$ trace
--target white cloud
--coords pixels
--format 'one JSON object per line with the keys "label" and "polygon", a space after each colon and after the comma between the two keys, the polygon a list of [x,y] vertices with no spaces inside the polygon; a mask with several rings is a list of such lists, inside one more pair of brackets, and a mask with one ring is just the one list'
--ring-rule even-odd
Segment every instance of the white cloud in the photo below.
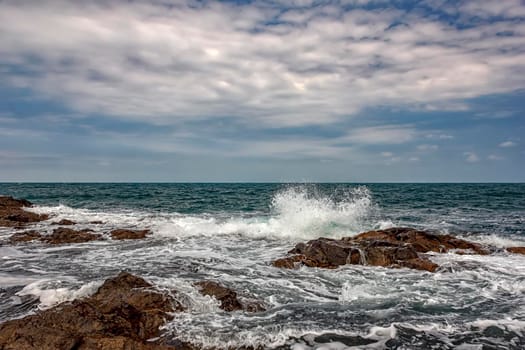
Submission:
{"label": "white cloud", "polygon": [[393,153],[391,152],[381,152],[381,156],[384,157],[392,157],[393,155]]}
{"label": "white cloud", "polygon": [[[393,8],[375,11],[355,10],[344,13],[335,4],[312,6],[312,1],[300,1],[286,5],[292,9],[285,12],[268,3],[237,5],[216,2],[196,3],[157,1],[74,2],[54,1],[0,1],[0,56],[2,84],[32,89],[40,96],[64,102],[78,112],[100,114],[161,124],[175,124],[191,120],[205,120],[217,117],[232,117],[249,126],[299,126],[309,124],[331,124],[368,107],[383,106],[436,109],[465,107],[461,100],[494,93],[503,93],[524,88],[525,57],[521,48],[525,46],[525,22],[481,22],[460,30],[449,24]],[[465,4],[460,10],[466,13],[488,13],[517,16],[522,12],[514,5],[491,5],[484,2],[481,12],[475,3]],[[353,141],[389,143],[405,142],[412,136],[387,137],[392,131],[375,129],[375,135],[360,137],[350,132]],[[270,26],[264,24],[280,17],[283,21]],[[500,36],[501,32],[513,32],[508,36]],[[357,7],[364,2],[352,1]],[[405,24],[391,27],[397,21]]]}
{"label": "white cloud", "polygon": [[447,134],[437,133],[430,133],[425,135],[426,138],[431,139],[446,140],[453,139],[454,137],[454,136]]}
{"label": "white cloud", "polygon": [[402,126],[387,125],[381,126],[359,128],[351,130],[347,135],[338,139],[342,142],[349,142],[359,144],[402,144],[410,141],[414,139],[416,135],[416,130],[410,126]]}
{"label": "white cloud", "polygon": [[417,148],[420,151],[434,151],[438,149],[439,147],[438,145],[428,144],[420,144],[422,145],[418,145]]}
{"label": "white cloud", "polygon": [[514,147],[518,144],[517,143],[509,140],[510,141],[506,141],[499,144],[499,147],[506,148]]}
{"label": "white cloud", "polygon": [[459,11],[469,15],[483,18],[494,17],[517,18],[525,16],[525,7],[522,0],[506,0],[502,1],[484,0],[466,0],[468,1],[463,1],[459,7]]}
{"label": "white cloud", "polygon": [[466,157],[465,159],[467,162],[472,163],[479,162],[480,158],[479,157],[476,153],[472,152],[465,152],[462,154]]}

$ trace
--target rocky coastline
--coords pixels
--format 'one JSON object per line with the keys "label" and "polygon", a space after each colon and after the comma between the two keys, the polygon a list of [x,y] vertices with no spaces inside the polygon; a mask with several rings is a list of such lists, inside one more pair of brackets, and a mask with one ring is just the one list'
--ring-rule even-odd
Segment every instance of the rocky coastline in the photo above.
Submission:
{"label": "rocky coastline", "polygon": [[[62,303],[46,310],[42,310],[20,319],[9,320],[0,325],[0,350],[57,349],[63,350],[112,349],[152,350],[157,349],[197,349],[195,345],[162,336],[161,327],[186,309],[184,303],[177,299],[178,291],[160,291],[144,278],[122,271],[118,276],[107,279],[97,291],[90,296],[69,302]],[[452,235],[442,235],[410,228],[397,227],[388,229],[365,232],[353,237],[346,237],[339,239],[320,238],[298,244],[284,257],[267,263],[277,268],[293,269],[302,267],[334,269],[346,264],[377,266],[387,268],[406,268],[432,272],[439,271],[440,266],[432,261],[432,254],[478,254],[483,255],[500,253],[504,250],[458,238]],[[81,243],[97,240],[145,239],[153,233],[149,230],[115,229],[108,232],[95,232],[89,229],[72,229],[76,222],[66,219],[49,224],[58,226],[49,234],[43,234],[30,225],[51,219],[48,215],[38,214],[25,210],[33,205],[26,200],[0,196],[0,226],[20,229],[1,244],[31,244],[35,242],[51,245]],[[194,286],[203,295],[216,299],[220,308],[226,312],[265,312],[265,304],[248,296],[239,296],[237,292],[216,281],[205,280],[196,282]],[[507,247],[505,253],[525,254],[525,247]]]}

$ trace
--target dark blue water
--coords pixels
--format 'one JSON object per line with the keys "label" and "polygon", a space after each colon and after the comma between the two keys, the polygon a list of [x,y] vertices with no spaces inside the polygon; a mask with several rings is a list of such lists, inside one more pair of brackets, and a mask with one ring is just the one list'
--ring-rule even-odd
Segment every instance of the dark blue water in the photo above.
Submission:
{"label": "dark blue water", "polygon": [[[368,188],[374,203],[382,212],[384,219],[406,224],[437,225],[441,222],[461,232],[523,234],[525,206],[525,184],[314,184],[301,185],[308,191],[308,196],[314,198],[324,197],[336,202],[346,201],[351,189],[361,186]],[[49,206],[62,204],[74,208],[81,208],[97,210],[144,210],[154,212],[176,212],[184,214],[222,213],[264,214],[270,215],[272,211],[272,200],[277,193],[285,189],[299,186],[291,184],[216,184],[212,183],[192,184],[128,184],[124,183],[90,184],[10,184],[2,183],[0,187],[0,193],[28,199],[37,204]]]}
{"label": "dark blue water", "polygon": [[[153,236],[141,241],[105,241],[54,247],[35,242],[13,246],[5,243],[15,229],[0,228],[0,254],[0,321],[23,316],[29,312],[89,294],[106,278],[123,269],[143,276],[161,288],[175,288],[185,295],[188,311],[177,316],[167,327],[167,336],[179,337],[207,346],[261,345],[268,348],[321,349],[364,348],[520,349],[525,347],[525,257],[503,252],[488,256],[434,254],[430,258],[443,267],[438,273],[357,266],[347,266],[334,270],[309,269],[281,270],[269,265],[273,259],[284,256],[295,243],[313,238],[350,236],[367,230],[395,226],[410,226],[447,233],[501,248],[525,244],[525,184],[5,184],[0,184],[0,194],[29,199],[36,204],[35,211],[50,214],[52,218],[33,227],[46,235],[54,228],[50,223],[62,219],[75,220],[78,228],[89,228],[105,236],[113,228],[149,228]],[[252,315],[241,313],[228,314],[221,311],[213,300],[199,296],[192,283],[202,279],[213,279],[262,300],[268,307],[268,312]],[[358,336],[368,339],[369,345],[359,345]]]}

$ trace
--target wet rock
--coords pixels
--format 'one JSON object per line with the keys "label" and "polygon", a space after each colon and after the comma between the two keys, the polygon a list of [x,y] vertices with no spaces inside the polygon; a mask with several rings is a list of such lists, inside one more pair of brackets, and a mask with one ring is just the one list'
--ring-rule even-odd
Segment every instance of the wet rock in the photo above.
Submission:
{"label": "wet rock", "polygon": [[48,215],[38,214],[26,211],[22,208],[26,207],[30,207],[32,205],[29,201],[22,199],[16,199],[12,197],[8,196],[0,196],[0,226],[7,227],[23,227],[25,224],[43,221],[48,219]]}
{"label": "wet rock", "polygon": [[525,255],[525,247],[510,247],[506,248],[506,250],[511,253],[517,254],[521,254]]}
{"label": "wet rock", "polygon": [[9,239],[10,242],[13,243],[27,242],[41,239],[42,235],[38,232],[34,230],[28,230],[30,231],[18,232],[12,235]]}
{"label": "wet rock", "polygon": [[322,267],[329,268],[333,266],[320,266],[319,262],[310,259],[304,255],[299,254],[297,255],[290,256],[278,259],[272,262],[273,266],[281,268],[286,268],[291,269],[302,265],[310,267]]}
{"label": "wet rock", "polygon": [[30,207],[33,205],[30,201],[23,199],[16,199],[10,196],[0,196],[0,207],[9,207],[13,208]]}
{"label": "wet rock", "polygon": [[134,230],[122,229],[118,229],[110,232],[111,237],[116,240],[131,239],[142,239],[146,237],[147,235],[151,234],[151,230]]}
{"label": "wet rock", "polygon": [[479,244],[460,239],[450,235],[440,235],[410,228],[398,227],[388,229],[365,232],[353,238],[346,238],[344,239],[353,241],[370,240],[380,240],[395,243],[405,243],[409,244],[417,251],[422,253],[429,252],[445,253],[451,250],[461,249],[463,252],[470,251],[473,253],[485,255],[491,252]]}
{"label": "wet rock", "polygon": [[70,225],[74,225],[77,223],[71,220],[65,219],[63,219],[57,222],[53,222],[52,225],[60,225],[65,226]]}
{"label": "wet rock", "polygon": [[21,350],[40,349],[44,350],[67,349],[134,349],[138,350],[169,349],[175,348],[146,341],[160,335],[159,327],[173,317],[171,313],[182,309],[181,305],[170,297],[155,290],[152,285],[139,277],[123,272],[116,277],[107,280],[93,296],[83,299],[61,304],[51,309],[39,312],[21,319],[9,321],[0,325],[0,349],[17,349]]}
{"label": "wet rock", "polygon": [[377,342],[376,340],[364,338],[360,336],[354,336],[342,335],[331,333],[325,333],[314,338],[314,341],[318,343],[329,343],[338,342],[343,344],[349,347],[363,346]]}
{"label": "wet rock", "polygon": [[220,308],[226,311],[232,311],[243,310],[249,312],[258,312],[265,311],[265,308],[261,302],[244,298],[241,303],[236,292],[213,281],[201,281],[196,283],[195,283],[201,294],[214,297],[216,299],[221,303]]}
{"label": "wet rock", "polygon": [[60,244],[81,243],[100,239],[103,237],[100,235],[91,233],[92,231],[88,229],[80,230],[75,230],[68,228],[61,227],[53,230],[52,235],[42,236],[42,241],[51,244]]}
{"label": "wet rock", "polygon": [[128,338],[128,337],[119,336],[115,337],[111,336],[112,337],[86,337],[82,339],[82,342],[78,348],[78,350],[90,350],[94,349],[101,350],[112,350],[116,349],[135,350],[180,350],[173,347],[154,343],[147,343]]}
{"label": "wet rock", "polygon": [[368,265],[395,268],[403,267],[434,272],[439,266],[429,260],[424,253],[433,252],[443,253],[448,252],[454,252],[464,254],[488,254],[492,251],[488,248],[476,243],[457,238],[451,235],[439,235],[410,228],[393,228],[389,229],[365,232],[354,237],[346,237],[339,240],[325,238],[321,238],[304,243],[297,244],[295,248],[289,251],[290,256],[273,261],[275,267],[292,268],[302,265],[311,267],[332,268],[347,264]]}
{"label": "wet rock", "polygon": [[[323,238],[299,244],[293,249],[289,253],[298,254],[287,259],[294,261],[294,266],[298,262],[310,267],[333,268],[346,264],[379,266],[395,268],[404,267],[429,271],[434,272],[438,267],[415,249],[407,244],[371,239],[355,241],[351,240],[336,240]],[[273,266],[292,267],[287,265],[287,261],[276,261]]]}

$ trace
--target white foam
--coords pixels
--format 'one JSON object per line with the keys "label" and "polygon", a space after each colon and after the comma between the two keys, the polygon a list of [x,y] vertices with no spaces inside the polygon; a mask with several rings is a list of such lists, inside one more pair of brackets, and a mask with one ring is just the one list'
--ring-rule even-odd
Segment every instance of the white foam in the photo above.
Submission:
{"label": "white foam", "polygon": [[349,190],[337,198],[320,193],[315,186],[291,186],[275,194],[270,206],[270,213],[256,217],[245,217],[240,215],[232,217],[211,216],[206,214],[188,215],[177,213],[164,213],[154,214],[138,211],[100,212],[87,209],[77,209],[62,205],[52,207],[44,206],[31,208],[32,212],[50,214],[53,220],[70,219],[81,225],[89,226],[92,221],[104,221],[103,229],[107,230],[116,227],[149,228],[159,237],[179,237],[229,235],[236,234],[257,238],[286,239],[295,240],[310,239],[322,236],[335,238],[356,234],[370,228],[384,228],[394,226],[391,221],[370,222],[370,218],[376,209],[369,190],[363,186]]}
{"label": "white foam", "polygon": [[503,329],[507,329],[515,332],[521,336],[523,336],[523,332],[525,331],[525,321],[509,318],[504,319],[482,319],[467,323],[467,326],[473,327],[477,329],[484,330],[490,327],[497,327]]}
{"label": "white foam", "polygon": [[88,296],[96,292],[102,284],[102,281],[98,281],[90,282],[81,286],[79,289],[72,289],[64,287],[56,288],[46,288],[46,286],[56,284],[56,281],[48,279],[42,279],[27,285],[20,291],[15,294],[19,296],[32,295],[38,297],[40,302],[38,307],[41,309],[47,309],[64,302]]}
{"label": "white foam", "polygon": [[14,275],[12,274],[0,273],[0,288],[4,288],[9,287],[27,285],[28,283],[32,283],[38,280],[39,279],[31,277]]}
{"label": "white foam", "polygon": [[25,253],[15,248],[3,246],[1,246],[0,249],[0,255],[2,259],[6,259],[8,258],[21,256],[25,255]]}
{"label": "white foam", "polygon": [[365,338],[373,339],[375,340],[379,340],[392,339],[396,337],[397,333],[397,329],[394,324],[389,325],[391,326],[385,327],[374,326],[370,328],[369,333]]}
{"label": "white foam", "polygon": [[471,236],[464,238],[466,239],[486,245],[502,248],[517,246],[525,246],[525,240],[521,237],[506,237],[494,234],[484,235]]}

